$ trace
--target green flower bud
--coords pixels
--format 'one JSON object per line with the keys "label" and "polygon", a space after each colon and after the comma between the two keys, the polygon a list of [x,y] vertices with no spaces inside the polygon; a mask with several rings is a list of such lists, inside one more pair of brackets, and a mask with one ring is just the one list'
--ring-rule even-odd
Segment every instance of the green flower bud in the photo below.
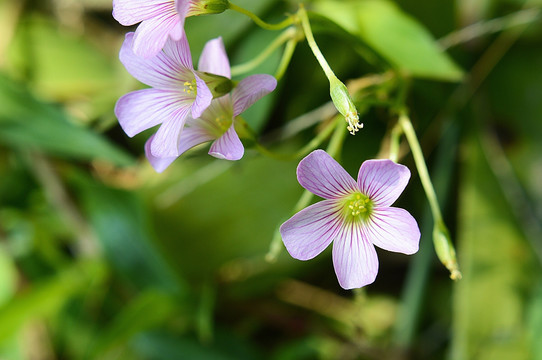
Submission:
{"label": "green flower bud", "polygon": [[193,16],[209,14],[216,14],[221,13],[228,9],[229,5],[227,0],[198,0],[200,1],[195,1],[191,3],[189,11],[187,16]]}
{"label": "green flower bud", "polygon": [[347,129],[353,136],[359,129],[363,128],[363,124],[359,122],[359,118],[357,110],[353,103],[353,102],[345,85],[337,78],[333,76],[334,77],[330,77],[330,92],[331,98],[334,104],[337,109],[345,118],[348,124]]}
{"label": "green flower bud", "polygon": [[444,224],[440,223],[441,224],[436,223],[434,227],[433,232],[433,239],[436,253],[439,259],[446,267],[450,272],[450,278],[454,280],[460,280],[462,276],[460,271],[459,271],[454,247],[451,241],[449,233],[447,229]]}
{"label": "green flower bud", "polygon": [[220,97],[230,92],[234,88],[234,84],[231,79],[226,78],[226,77],[205,72],[197,71],[198,76],[203,80],[204,80],[213,95],[213,99],[214,98]]}

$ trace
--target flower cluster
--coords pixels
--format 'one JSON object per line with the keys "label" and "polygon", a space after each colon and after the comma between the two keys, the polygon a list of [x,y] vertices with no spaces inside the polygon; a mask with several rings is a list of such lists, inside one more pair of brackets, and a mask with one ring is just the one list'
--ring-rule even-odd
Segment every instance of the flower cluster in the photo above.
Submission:
{"label": "flower cluster", "polygon": [[[184,20],[189,16],[222,12],[228,8],[239,8],[225,0],[113,0],[113,16],[123,25],[139,24],[136,31],[127,34],[118,56],[128,72],[150,88],[131,92],[121,97],[116,104],[115,113],[122,128],[129,137],[159,125],[157,131],[147,141],[145,147],[146,157],[157,172],[162,172],[178,157],[193,146],[212,141],[209,154],[220,159],[240,160],[244,153],[244,147],[236,131],[237,117],[258,100],[275,89],[277,82],[275,78],[266,74],[253,75],[236,82],[232,81],[230,65],[221,37],[207,41],[199,60],[197,71],[193,64],[188,41],[184,32]],[[285,246],[292,257],[301,260],[311,259],[320,253],[333,241],[333,262],[339,284],[346,289],[362,287],[374,281],[378,270],[378,261],[374,245],[390,251],[412,254],[417,251],[420,235],[416,221],[407,211],[390,206],[399,196],[407,184],[411,173],[407,168],[390,160],[367,160],[360,167],[357,183],[330,155],[321,150],[316,150],[300,161],[297,172],[298,180],[303,187],[324,200],[297,213],[279,228]],[[349,125],[348,129],[353,135],[362,128],[357,111],[344,84],[337,79],[326,63],[324,69],[330,79],[332,100]],[[300,5],[300,13],[308,42],[320,62],[325,62],[313,39],[304,9]]]}
{"label": "flower cluster", "polygon": [[259,99],[275,89],[277,80],[269,75],[254,75],[241,80],[232,91],[230,64],[221,38],[210,40],[205,46],[199,60],[198,70],[194,69],[188,42],[182,27],[185,16],[197,14],[202,1],[126,0],[115,0],[113,16],[124,25],[141,22],[135,33],[128,33],[120,51],[120,59],[130,74],[151,88],[131,92],[121,97],[116,104],[115,113],[121,126],[128,136],[133,136],[156,125],[160,125],[156,133],[150,137],[145,146],[145,154],[157,172],[165,170],[173,161],[187,150],[204,142],[213,141],[209,154],[221,159],[238,160],[243,156],[244,148],[235,130],[235,118]]}

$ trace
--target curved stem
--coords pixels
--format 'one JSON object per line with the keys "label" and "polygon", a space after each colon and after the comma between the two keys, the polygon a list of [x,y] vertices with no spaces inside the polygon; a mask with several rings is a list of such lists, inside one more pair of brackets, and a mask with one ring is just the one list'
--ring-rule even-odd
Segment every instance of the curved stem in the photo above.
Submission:
{"label": "curved stem", "polygon": [[313,35],[308,17],[303,5],[304,4],[300,4],[298,13],[308,44],[317,60],[324,71],[328,79],[336,78],[334,73],[328,64],[316,43]]}
{"label": "curved stem", "polygon": [[280,63],[277,70],[275,74],[275,79],[280,80],[283,76],[289,64],[298,42],[297,39],[293,38],[295,39],[290,39],[286,44]]}
{"label": "curved stem", "polygon": [[293,27],[287,29],[283,32],[275,39],[257,56],[253,59],[243,64],[238,65],[231,67],[231,72],[232,76],[236,76],[250,71],[260,65],[264,61],[279,47],[287,41],[293,38],[296,33],[296,29]]}
{"label": "curved stem", "polygon": [[269,30],[280,30],[285,28],[294,23],[293,17],[291,16],[281,22],[277,24],[271,24],[267,23],[259,18],[258,16],[251,12],[230,2],[228,2],[229,9],[236,11],[249,17],[259,26],[264,29]]}

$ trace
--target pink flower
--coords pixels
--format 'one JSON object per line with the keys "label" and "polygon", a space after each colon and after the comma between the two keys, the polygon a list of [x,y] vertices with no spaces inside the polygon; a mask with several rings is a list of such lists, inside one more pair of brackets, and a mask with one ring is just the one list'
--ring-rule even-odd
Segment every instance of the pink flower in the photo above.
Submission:
{"label": "pink flower", "polygon": [[176,41],[180,40],[184,33],[184,26],[185,18],[191,16],[196,15],[223,12],[227,7],[227,0],[113,0],[113,17],[121,24],[125,26],[129,26],[140,23],[135,33],[133,45],[133,49],[134,53],[145,58],[149,58],[157,54],[163,47],[169,37]]}
{"label": "pink flower", "polygon": [[115,113],[121,126],[128,136],[133,136],[160,123],[161,125],[156,133],[150,150],[153,156],[160,157],[176,156],[180,154],[178,146],[179,138],[189,112],[195,118],[199,117],[210,104],[213,96],[207,85],[193,68],[190,50],[185,36],[178,41],[168,40],[165,45],[163,51],[148,60],[135,55],[132,49],[134,38],[134,33],[128,33],[120,51],[120,59],[126,68],[135,78],[151,87],[126,94],[119,99],[115,108]]}
{"label": "pink flower", "polygon": [[[187,116],[186,125],[178,140],[178,155],[165,157],[156,156],[151,150],[156,139],[153,135],[146,143],[146,155],[154,169],[159,172],[163,171],[180,155],[189,149],[204,142],[213,141],[208,154],[221,159],[232,160],[239,160],[244,155],[244,148],[235,130],[235,118],[262,97],[274,90],[277,84],[276,79],[269,75],[260,74],[250,76],[240,81],[231,93],[212,100],[211,104],[198,118],[194,116]],[[200,59],[198,69],[205,72],[223,76],[229,79],[231,75],[229,62],[221,37],[209,41],[205,46]]]}
{"label": "pink flower", "polygon": [[334,240],[332,253],[334,268],[340,285],[345,289],[360,288],[375,281],[378,269],[378,260],[374,245],[389,251],[412,254],[418,251],[420,232],[416,221],[406,210],[389,206],[400,196],[406,186],[410,177],[410,172],[407,167],[395,163],[390,160],[367,160],[360,167],[357,183],[332,157],[322,150],[315,150],[299,163],[297,170],[298,181],[303,187],[324,200],[310,206],[296,214],[282,225],[280,230],[284,244],[292,257],[301,260],[310,260],[320,253]]}

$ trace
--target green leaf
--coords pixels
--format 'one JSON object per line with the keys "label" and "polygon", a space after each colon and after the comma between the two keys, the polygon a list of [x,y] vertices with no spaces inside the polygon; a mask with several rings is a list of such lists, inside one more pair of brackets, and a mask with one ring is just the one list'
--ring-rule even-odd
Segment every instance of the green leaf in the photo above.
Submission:
{"label": "green leaf", "polygon": [[15,294],[17,282],[17,273],[14,265],[12,261],[4,247],[0,243],[0,305],[3,305],[5,303]]}
{"label": "green leaf", "polygon": [[119,165],[128,165],[132,163],[132,158],[123,151],[110,143],[100,135],[87,128],[72,123],[66,114],[58,108],[50,104],[45,103],[36,98],[22,85],[0,74],[0,142],[16,149],[25,149],[41,151],[56,156],[72,159],[88,160],[101,159]]}
{"label": "green leaf", "polygon": [[463,72],[451,59],[446,53],[442,51],[426,28],[409,15],[405,13],[392,2],[384,0],[355,0],[345,1],[328,0],[315,2],[313,11],[330,19],[352,34],[357,36],[366,43],[396,68],[400,71],[415,77],[429,78],[452,81],[456,81],[462,78]]}

